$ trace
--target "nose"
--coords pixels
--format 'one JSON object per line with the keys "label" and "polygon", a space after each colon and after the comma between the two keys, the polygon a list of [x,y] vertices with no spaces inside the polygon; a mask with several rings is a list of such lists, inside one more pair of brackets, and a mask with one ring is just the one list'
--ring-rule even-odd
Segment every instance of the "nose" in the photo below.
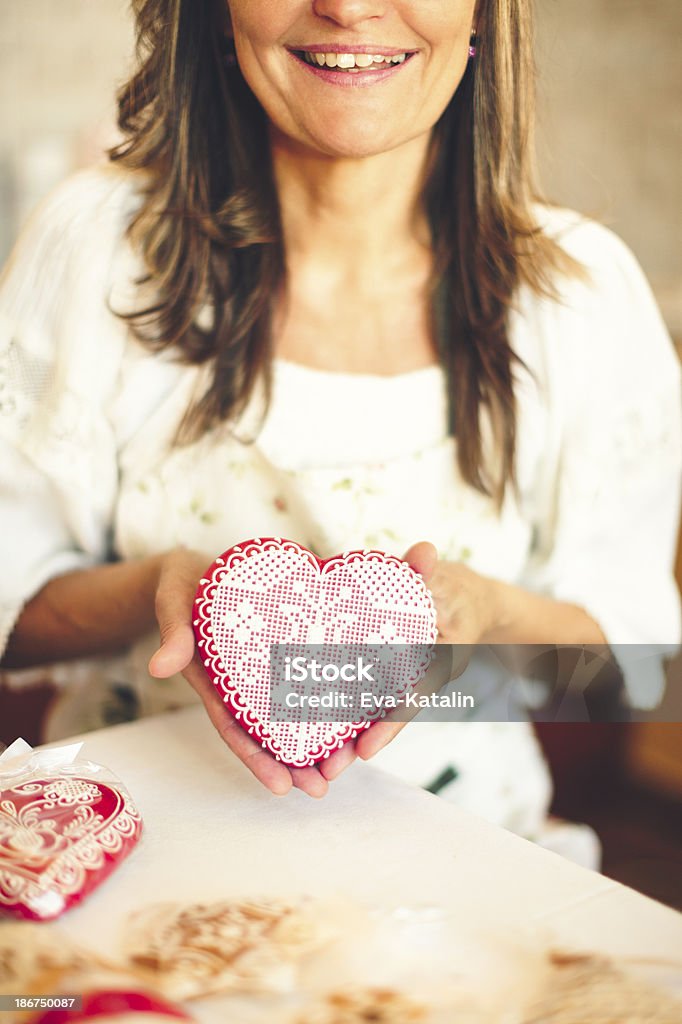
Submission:
{"label": "nose", "polygon": [[391,0],[313,0],[313,11],[317,16],[344,28],[352,28],[365,21],[382,17],[386,12],[387,5]]}

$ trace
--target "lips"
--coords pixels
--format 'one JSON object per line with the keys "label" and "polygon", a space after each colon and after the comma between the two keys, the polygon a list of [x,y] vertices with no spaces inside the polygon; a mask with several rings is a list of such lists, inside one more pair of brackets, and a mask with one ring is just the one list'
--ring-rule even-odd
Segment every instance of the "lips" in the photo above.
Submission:
{"label": "lips", "polygon": [[355,47],[314,44],[304,47],[288,50],[297,60],[318,72],[322,72],[326,78],[329,73],[336,76],[369,76],[387,72],[394,71],[413,57],[416,51],[370,46]]}

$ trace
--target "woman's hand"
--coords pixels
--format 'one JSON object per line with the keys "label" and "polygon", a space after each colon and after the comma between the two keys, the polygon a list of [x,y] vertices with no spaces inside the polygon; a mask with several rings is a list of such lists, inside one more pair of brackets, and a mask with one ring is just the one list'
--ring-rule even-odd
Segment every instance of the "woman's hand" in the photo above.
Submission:
{"label": "woman's hand", "polygon": [[496,582],[477,573],[461,562],[439,561],[434,545],[422,542],[413,546],[404,557],[421,576],[431,592],[437,610],[438,642],[445,644],[473,645],[483,641],[495,630],[497,623],[497,586]]}
{"label": "woman's hand", "polygon": [[[431,592],[436,607],[439,643],[460,645],[465,649],[485,640],[497,625],[497,585],[494,581],[480,575],[461,563],[439,561],[435,547],[427,542],[420,542],[409,549],[404,558],[422,577]],[[358,736],[354,744],[355,754],[364,760],[371,758],[392,740],[407,723],[402,722],[380,721]],[[326,779],[333,780],[346,766],[341,756],[346,748],[342,748],[321,765],[320,770]],[[469,659],[464,650],[460,670],[464,670]],[[443,685],[450,681],[451,676],[443,681]],[[455,668],[454,675],[460,674]]]}
{"label": "woman's hand", "polygon": [[[193,604],[198,584],[208,565],[207,558],[187,549],[176,549],[161,558],[155,599],[156,612],[161,638],[161,645],[149,662],[149,673],[156,678],[167,678],[180,672],[201,698],[211,721],[223,740],[264,786],[277,795],[285,795],[293,786],[313,797],[323,797],[328,789],[327,781],[316,767],[290,768],[278,761],[245,732],[226,710],[196,651],[192,620]],[[354,759],[354,751],[341,749],[338,770]]]}
{"label": "woman's hand", "polygon": [[[438,643],[456,645],[460,655],[456,663],[448,662],[450,676],[442,679],[442,685],[459,676],[468,664],[470,647],[479,643],[515,645],[516,650],[529,650],[529,645],[587,645],[608,656],[608,648],[601,627],[582,607],[548,597],[502,581],[480,575],[463,564],[438,560],[436,549],[431,543],[421,542],[411,547],[404,558],[422,577],[432,593],[437,612]],[[399,733],[406,723],[380,721],[359,736],[354,745],[355,754],[365,760],[375,755]],[[330,781],[346,766],[341,758],[342,750],[332,755],[321,767],[322,774]]]}

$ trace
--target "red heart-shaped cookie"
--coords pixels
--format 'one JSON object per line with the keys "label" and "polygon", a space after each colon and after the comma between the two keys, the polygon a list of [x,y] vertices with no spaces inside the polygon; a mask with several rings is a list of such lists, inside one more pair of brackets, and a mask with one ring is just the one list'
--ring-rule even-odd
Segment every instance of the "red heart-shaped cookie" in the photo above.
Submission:
{"label": "red heart-shaped cookie", "polygon": [[51,779],[31,780],[0,791],[0,911],[35,920],[53,919],[81,900],[107,877],[138,841],[142,826],[140,815],[127,795],[114,786],[75,776],[61,776]]}
{"label": "red heart-shaped cookie", "polygon": [[[82,1024],[86,1021],[109,1022],[136,1022],[143,1016],[151,1022],[160,1021],[179,1020],[192,1023],[193,1019],[184,1010],[174,1006],[155,994],[112,989],[85,993],[81,1001],[81,1008],[76,1010],[61,1008],[50,1009],[33,1020],[33,1024]],[[60,997],[56,996],[53,1001],[59,1003]]]}
{"label": "red heart-shaped cookie", "polygon": [[381,674],[381,696],[399,699],[424,676],[433,655],[432,646],[437,636],[435,607],[423,580],[405,561],[378,551],[352,551],[322,561],[301,545],[277,537],[247,540],[229,549],[212,564],[197,591],[194,627],[202,662],[229,710],[240,724],[280,761],[291,766],[311,765],[324,758],[384,714],[380,704],[342,721],[320,720],[305,714],[274,714],[271,682],[271,644],[281,644],[303,652],[308,644],[329,651],[385,650],[391,644],[390,664]]}

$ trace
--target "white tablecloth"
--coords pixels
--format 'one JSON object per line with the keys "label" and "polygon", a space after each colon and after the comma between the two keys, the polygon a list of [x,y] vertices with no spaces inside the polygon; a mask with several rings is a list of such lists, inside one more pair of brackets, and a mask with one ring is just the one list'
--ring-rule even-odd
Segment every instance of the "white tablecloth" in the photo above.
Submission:
{"label": "white tablecloth", "polygon": [[[110,879],[81,906],[68,913],[55,926],[106,955],[117,948],[123,920],[132,908],[159,900],[204,901],[254,895],[342,897],[376,906],[442,907],[472,928],[495,935],[534,930],[553,942],[617,955],[678,958],[682,949],[682,916],[596,873],[589,872],[458,809],[452,805],[359,763],[333,783],[327,797],[317,802],[296,791],[281,799],[268,794],[232,755],[213,730],[202,708],[197,707],[87,734],[82,756],[110,767],[129,788],[142,813],[146,828],[139,847]],[[193,1011],[201,1021],[222,1020],[213,1002]]]}

